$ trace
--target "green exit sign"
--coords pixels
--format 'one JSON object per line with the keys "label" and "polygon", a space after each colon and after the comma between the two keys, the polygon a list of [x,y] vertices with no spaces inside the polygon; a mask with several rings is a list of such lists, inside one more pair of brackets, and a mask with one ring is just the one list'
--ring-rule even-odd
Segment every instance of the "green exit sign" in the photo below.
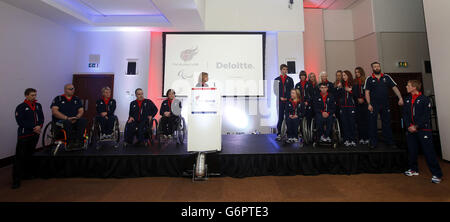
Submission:
{"label": "green exit sign", "polygon": [[403,68],[407,68],[409,64],[407,63],[409,62],[406,62],[402,61],[398,63],[398,67]]}

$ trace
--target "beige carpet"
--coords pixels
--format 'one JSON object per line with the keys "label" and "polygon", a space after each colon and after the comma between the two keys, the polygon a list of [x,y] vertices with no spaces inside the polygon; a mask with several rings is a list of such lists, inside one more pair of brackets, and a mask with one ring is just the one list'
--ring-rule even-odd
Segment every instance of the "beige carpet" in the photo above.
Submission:
{"label": "beige carpet", "polygon": [[348,176],[344,175],[299,176],[279,177],[255,177],[240,179],[226,177],[220,178],[212,178],[205,182],[193,182],[188,178],[167,178],[163,177],[120,179],[89,179],[81,178],[59,179],[38,179],[23,181],[21,189],[11,190],[11,167],[0,168],[0,201],[150,201],[298,201],[425,201],[450,201],[450,181],[445,181],[445,178],[450,178],[450,163],[440,162],[444,172],[444,181],[437,185],[430,183],[430,174],[422,157],[420,160],[421,176],[409,178],[400,174],[365,174]]}

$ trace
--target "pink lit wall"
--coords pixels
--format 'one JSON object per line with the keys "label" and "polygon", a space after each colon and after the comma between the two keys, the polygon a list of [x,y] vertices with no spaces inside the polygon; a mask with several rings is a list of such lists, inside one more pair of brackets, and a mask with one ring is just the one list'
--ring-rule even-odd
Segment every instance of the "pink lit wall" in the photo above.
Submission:
{"label": "pink lit wall", "polygon": [[305,17],[305,31],[303,36],[304,40],[304,52],[305,68],[307,73],[313,72],[318,74],[322,71],[326,70],[325,40],[323,20],[323,13],[322,9],[304,9]]}
{"label": "pink lit wall", "polygon": [[162,42],[162,32],[151,32],[150,45],[150,58],[149,67],[148,90],[148,96],[156,105],[159,109],[162,101],[161,94],[162,89],[163,73],[163,59],[162,55],[163,51]]}

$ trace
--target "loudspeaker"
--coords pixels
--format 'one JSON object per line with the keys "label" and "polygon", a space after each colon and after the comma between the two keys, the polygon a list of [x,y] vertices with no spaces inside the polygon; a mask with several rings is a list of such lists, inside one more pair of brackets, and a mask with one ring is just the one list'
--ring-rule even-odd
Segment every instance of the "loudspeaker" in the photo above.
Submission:
{"label": "loudspeaker", "polygon": [[288,74],[296,74],[296,68],[295,61],[287,61],[288,70]]}
{"label": "loudspeaker", "polygon": [[127,67],[127,75],[136,75],[136,62],[133,62],[129,61]]}
{"label": "loudspeaker", "polygon": [[424,61],[425,71],[425,73],[432,73],[432,69],[431,62],[429,61]]}

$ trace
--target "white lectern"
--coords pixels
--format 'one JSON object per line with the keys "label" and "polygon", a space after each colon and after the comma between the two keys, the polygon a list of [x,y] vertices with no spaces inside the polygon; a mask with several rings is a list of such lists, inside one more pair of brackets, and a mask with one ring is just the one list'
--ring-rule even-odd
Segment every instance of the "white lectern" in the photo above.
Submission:
{"label": "white lectern", "polygon": [[221,95],[218,89],[214,87],[213,88],[201,87],[196,87],[191,89],[189,101],[190,103],[188,117],[188,148],[187,146],[188,152],[197,152],[220,151],[222,146],[221,141],[221,120],[222,122],[220,106],[221,100]]}

